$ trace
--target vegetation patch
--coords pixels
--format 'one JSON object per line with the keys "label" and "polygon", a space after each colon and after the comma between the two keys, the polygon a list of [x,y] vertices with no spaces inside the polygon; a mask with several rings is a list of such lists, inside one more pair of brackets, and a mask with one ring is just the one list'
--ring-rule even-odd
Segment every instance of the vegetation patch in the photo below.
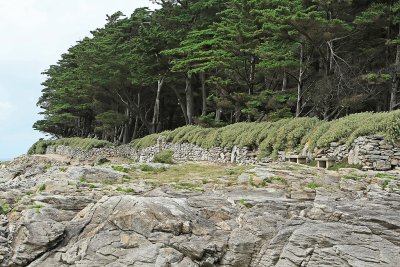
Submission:
{"label": "vegetation patch", "polygon": [[313,182],[308,183],[306,186],[307,188],[311,189],[315,189],[321,187],[321,185],[313,181]]}
{"label": "vegetation patch", "polygon": [[33,144],[28,151],[28,155],[39,154],[45,154],[46,150],[48,146],[61,146],[61,145],[84,150],[89,150],[95,148],[110,147],[114,146],[109,142],[107,141],[88,138],[81,138],[76,137],[72,138],[65,138],[54,140],[40,140]]}
{"label": "vegetation patch", "polygon": [[343,159],[341,162],[333,164],[333,165],[329,167],[329,170],[337,171],[342,168],[353,168],[361,170],[363,166],[362,164],[350,164],[348,163],[348,159]]}
{"label": "vegetation patch", "polygon": [[131,193],[135,191],[131,188],[127,188],[117,187],[116,190],[120,192],[129,193]]}
{"label": "vegetation patch", "polygon": [[381,179],[397,180],[400,180],[400,178],[396,176],[390,174],[384,173],[378,173],[374,176]]}
{"label": "vegetation patch", "polygon": [[1,204],[0,207],[0,214],[4,214],[8,213],[11,209],[10,205],[7,203],[3,203],[5,204]]}
{"label": "vegetation patch", "polygon": [[239,202],[240,205],[246,208],[252,208],[253,206],[253,205],[249,203],[244,199],[240,199]]}
{"label": "vegetation patch", "polygon": [[112,166],[112,168],[113,170],[125,173],[129,173],[130,169],[126,168],[122,166]]}
{"label": "vegetation patch", "polygon": [[157,163],[161,163],[172,164],[173,162],[173,158],[174,152],[171,150],[164,150],[158,153],[154,156],[153,162]]}
{"label": "vegetation patch", "polygon": [[[277,156],[277,152],[283,150],[290,151],[299,150],[307,146],[311,149],[318,147],[327,147],[333,142],[337,142],[340,144],[350,145],[358,136],[378,135],[383,135],[388,142],[393,142],[400,138],[400,111],[373,113],[369,112],[353,114],[333,121],[321,121],[315,118],[289,118],[271,122],[236,123],[220,128],[205,128],[198,126],[187,126],[164,132],[147,136],[141,139],[134,140],[131,144],[135,148],[139,149],[150,146],[155,145],[160,136],[164,136],[167,142],[178,143],[191,143],[207,149],[213,147],[233,148],[234,146],[255,148],[259,148],[260,155],[265,156]],[[349,165],[344,163],[337,166],[336,168],[360,168],[360,165]]]}
{"label": "vegetation patch", "polygon": [[46,184],[41,184],[38,189],[39,192],[41,192],[45,190],[46,190]]}

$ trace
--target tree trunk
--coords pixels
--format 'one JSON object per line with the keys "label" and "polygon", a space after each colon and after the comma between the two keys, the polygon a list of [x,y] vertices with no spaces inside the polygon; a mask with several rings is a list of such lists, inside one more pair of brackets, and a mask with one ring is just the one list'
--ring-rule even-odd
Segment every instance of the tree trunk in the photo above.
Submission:
{"label": "tree trunk", "polygon": [[132,122],[132,119],[130,110],[129,107],[126,111],[127,119],[126,124],[125,122],[123,133],[124,131],[122,143],[125,144],[129,143],[130,141],[130,134]]}
{"label": "tree trunk", "polygon": [[[390,111],[393,111],[397,106],[398,105],[397,100],[397,93],[400,81],[400,75],[399,77],[400,67],[400,45],[398,44],[396,48],[396,54],[395,63],[393,69],[391,88],[390,95]],[[399,27],[398,37],[400,40],[400,24]]]}
{"label": "tree trunk", "polygon": [[138,134],[139,118],[139,116],[136,116],[135,119],[135,123],[133,132],[131,140],[133,140],[137,138]]}
{"label": "tree trunk", "polygon": [[179,105],[181,109],[185,120],[185,124],[188,125],[189,123],[189,122],[188,118],[185,104],[183,100],[175,88],[173,88],[173,90],[175,94],[177,97],[178,101],[178,105]]}
{"label": "tree trunk", "polygon": [[282,91],[286,91],[287,87],[287,83],[288,79],[286,71],[285,70],[283,74],[282,87]]}
{"label": "tree trunk", "polygon": [[201,84],[202,102],[202,114],[200,115],[205,116],[207,113],[207,95],[206,84],[205,73],[203,72],[199,74]]}
{"label": "tree trunk", "polygon": [[216,110],[215,117],[215,121],[217,122],[221,120],[222,111],[223,110],[219,108]]}
{"label": "tree trunk", "polygon": [[158,81],[157,91],[155,103],[154,108],[152,123],[152,133],[158,132],[157,131],[157,130],[159,122],[160,104],[160,97],[161,91],[164,81],[164,77],[160,77],[160,78]]}
{"label": "tree trunk", "polygon": [[193,98],[193,94],[191,82],[192,75],[189,71],[186,75],[186,86],[185,90],[186,98],[186,108],[188,123],[189,125],[193,124],[193,113],[194,107]]}
{"label": "tree trunk", "polygon": [[303,50],[303,46],[302,44],[300,48],[299,69],[299,73],[297,91],[296,112],[296,117],[299,117],[301,113],[302,99],[302,83],[303,85],[302,77],[304,72],[303,69],[303,58],[304,54]]}
{"label": "tree trunk", "polygon": [[241,112],[240,107],[235,107],[235,111],[234,115],[235,119],[235,123],[236,123],[240,122]]}

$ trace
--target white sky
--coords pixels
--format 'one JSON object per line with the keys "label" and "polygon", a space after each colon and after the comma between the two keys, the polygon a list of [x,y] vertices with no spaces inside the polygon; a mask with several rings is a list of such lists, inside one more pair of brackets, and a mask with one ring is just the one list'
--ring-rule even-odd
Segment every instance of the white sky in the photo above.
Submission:
{"label": "white sky", "polygon": [[35,142],[38,138],[42,137],[40,133],[33,131],[32,124],[41,117],[37,114],[40,110],[36,107],[36,103],[41,93],[41,83],[44,77],[39,74],[51,65],[56,63],[60,56],[64,52],[77,41],[89,35],[91,30],[101,27],[105,24],[106,13],[110,15],[118,10],[129,16],[135,8],[148,6],[153,9],[157,7],[148,0],[19,0],[0,0],[0,159],[10,159],[26,152],[30,145]]}

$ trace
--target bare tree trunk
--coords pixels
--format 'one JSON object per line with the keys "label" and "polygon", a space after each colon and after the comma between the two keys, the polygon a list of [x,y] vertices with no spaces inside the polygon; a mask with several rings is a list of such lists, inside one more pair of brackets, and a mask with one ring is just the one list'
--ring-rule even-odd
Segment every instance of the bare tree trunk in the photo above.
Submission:
{"label": "bare tree trunk", "polygon": [[186,86],[185,90],[186,98],[186,109],[188,121],[188,124],[193,124],[193,112],[194,108],[193,99],[193,94],[191,82],[192,75],[189,71],[186,75]]}
{"label": "bare tree trunk", "polygon": [[[391,86],[390,97],[390,111],[394,110],[398,105],[397,100],[397,92],[399,87],[400,79],[399,75],[400,69],[400,46],[398,43],[396,50],[396,57],[395,61]],[[398,38],[400,38],[400,24],[399,27]]]}
{"label": "bare tree trunk", "polygon": [[177,97],[178,103],[181,108],[185,121],[185,124],[188,125],[189,123],[189,122],[186,109],[185,103],[175,88],[173,88],[173,90],[175,94]]}
{"label": "bare tree trunk", "polygon": [[164,81],[164,76],[163,76],[159,78],[158,82],[156,98],[154,108],[152,123],[152,133],[158,132],[157,131],[158,126],[159,122],[160,106],[160,97],[161,91]]}
{"label": "bare tree trunk", "polygon": [[286,91],[287,87],[287,83],[288,79],[286,71],[285,70],[283,74],[282,87],[282,91]]}
{"label": "bare tree trunk", "polygon": [[221,120],[222,111],[223,110],[219,108],[216,110],[215,117],[215,121],[217,121],[217,122]]}
{"label": "bare tree trunk", "polygon": [[240,119],[241,111],[239,107],[235,107],[235,111],[234,115],[235,119],[235,123],[241,122],[240,121]]}
{"label": "bare tree trunk", "polygon": [[122,143],[125,144],[129,143],[130,141],[130,134],[132,122],[131,112],[129,108],[127,108],[126,111],[127,121],[125,123],[123,133],[124,131]]}
{"label": "bare tree trunk", "polygon": [[205,73],[203,72],[199,74],[201,84],[202,100],[202,114],[200,115],[205,116],[207,113],[207,95],[206,84]]}
{"label": "bare tree trunk", "polygon": [[133,140],[137,138],[138,134],[139,118],[139,116],[136,116],[135,119],[135,123],[133,132],[131,140]]}
{"label": "bare tree trunk", "polygon": [[302,99],[302,82],[303,84],[302,77],[304,72],[303,69],[303,59],[304,53],[303,49],[303,45],[302,43],[300,48],[299,69],[299,73],[297,91],[296,112],[296,117],[299,117],[301,113]]}

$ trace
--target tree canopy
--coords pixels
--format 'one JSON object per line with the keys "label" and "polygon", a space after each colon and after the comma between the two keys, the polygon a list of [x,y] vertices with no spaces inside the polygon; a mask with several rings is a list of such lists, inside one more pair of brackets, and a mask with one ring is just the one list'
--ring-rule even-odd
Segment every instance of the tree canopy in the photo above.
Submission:
{"label": "tree canopy", "polygon": [[38,104],[43,110],[43,119],[36,122],[33,127],[37,130],[59,137],[92,137],[118,143],[127,143],[136,138],[185,125],[195,124],[207,127],[216,127],[239,122],[273,121],[289,117],[315,117],[328,120],[363,111],[382,111],[398,109],[400,101],[397,93],[400,87],[400,1],[355,0],[199,0],[159,0],[159,9],[152,11],[146,8],[136,9],[129,17],[119,12],[106,16],[106,25],[90,32],[87,37],[79,41],[61,56],[60,60],[43,72],[46,77]]}

